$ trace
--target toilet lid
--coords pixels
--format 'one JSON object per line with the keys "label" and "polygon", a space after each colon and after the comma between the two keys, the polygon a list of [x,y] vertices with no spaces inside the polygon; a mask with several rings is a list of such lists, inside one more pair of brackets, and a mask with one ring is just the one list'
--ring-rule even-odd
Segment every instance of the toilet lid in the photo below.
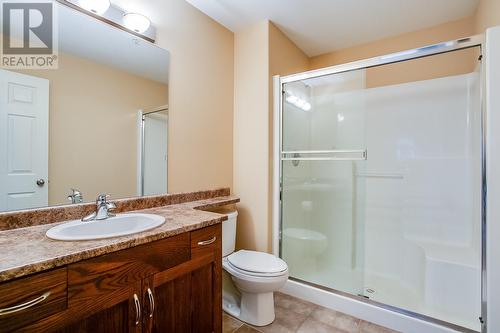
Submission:
{"label": "toilet lid", "polygon": [[227,257],[230,264],[238,269],[250,272],[259,273],[277,273],[282,272],[287,270],[287,265],[282,259],[278,258],[273,255],[267,253],[245,250],[241,250],[235,253],[234,253]]}

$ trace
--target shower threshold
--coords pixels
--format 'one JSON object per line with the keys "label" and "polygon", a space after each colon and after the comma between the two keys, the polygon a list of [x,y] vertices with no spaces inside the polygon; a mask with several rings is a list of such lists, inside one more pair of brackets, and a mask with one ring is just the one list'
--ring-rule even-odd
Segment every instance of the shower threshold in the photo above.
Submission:
{"label": "shower threshold", "polygon": [[[457,332],[470,333],[479,333],[479,331],[455,324],[423,314],[401,308],[384,303],[379,302],[364,295],[355,295],[332,288],[295,278],[291,276],[289,280],[303,285],[313,287],[329,293],[347,298],[393,312],[416,319],[431,323],[450,329]],[[308,301],[315,302],[313,299],[307,299]],[[338,311],[342,311],[342,309],[332,309]],[[287,293],[286,288],[283,292]],[[325,306],[325,304],[321,304],[319,305]]]}

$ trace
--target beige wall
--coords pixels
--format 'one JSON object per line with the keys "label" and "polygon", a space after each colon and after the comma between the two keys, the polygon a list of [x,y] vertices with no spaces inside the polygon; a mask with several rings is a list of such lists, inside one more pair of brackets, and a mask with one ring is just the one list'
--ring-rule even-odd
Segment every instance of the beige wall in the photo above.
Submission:
{"label": "beige wall", "polygon": [[476,33],[480,33],[484,32],[487,28],[495,26],[500,25],[500,1],[496,0],[480,0],[479,6],[476,13],[475,18],[475,29]]}
{"label": "beige wall", "polygon": [[241,198],[241,202],[238,206],[239,215],[238,220],[237,245],[240,248],[252,249],[262,251],[268,251],[269,235],[269,221],[268,216],[269,194],[269,60],[268,36],[269,25],[266,20],[235,34],[234,53],[234,141],[234,176],[233,181],[235,194]]}
{"label": "beige wall", "polygon": [[300,49],[280,30],[270,21],[269,28],[269,69],[271,76],[276,75],[286,75],[307,70],[309,66],[309,57]]}
{"label": "beige wall", "polygon": [[[315,69],[344,63],[386,54],[436,43],[483,33],[488,28],[493,26],[500,25],[500,1],[496,0],[480,0],[476,13],[470,17],[455,21],[446,23],[430,28],[403,34],[388,38],[325,54],[310,58],[310,69]],[[458,67],[468,59],[474,58],[476,53],[471,51],[469,54],[463,53],[461,57],[454,57],[440,56],[432,66],[437,69],[444,75],[451,71],[457,71]],[[428,61],[422,61],[421,64],[409,69],[415,73],[421,73],[423,68],[427,67],[432,62]],[[469,70],[475,63],[470,63],[458,71],[464,71]]]}
{"label": "beige wall", "polygon": [[479,63],[479,56],[480,52],[479,48],[473,48],[448,53],[388,65],[370,68],[366,69],[365,76],[365,86],[369,88],[426,80],[455,75],[459,75],[473,72]]}
{"label": "beige wall", "polygon": [[237,247],[265,251],[271,251],[272,202],[271,197],[272,183],[270,182],[272,171],[272,76],[276,74],[284,75],[299,71],[308,70],[308,57],[299,49],[278,29],[271,23],[267,21],[262,21],[245,30],[235,34],[235,78],[234,131],[234,193],[242,198],[238,208],[239,214]]}
{"label": "beige wall", "polygon": [[300,49],[271,22],[269,24],[269,115],[269,171],[269,180],[268,189],[269,197],[267,210],[268,214],[268,250],[271,251],[272,247],[272,228],[273,206],[272,196],[273,184],[272,180],[273,168],[273,142],[274,130],[273,111],[274,105],[273,76],[278,75],[282,76],[304,71],[308,70],[309,64],[309,57]]}
{"label": "beige wall", "polygon": [[59,53],[59,70],[26,70],[21,73],[49,79],[50,83],[49,130],[49,205],[69,203],[66,198],[70,188],[77,188],[83,192],[85,201],[92,201],[100,193],[108,193],[115,198],[136,196],[136,183],[137,113],[139,109],[161,106],[168,103],[168,89],[167,85],[140,77],[120,70],[71,55]]}
{"label": "beige wall", "polygon": [[149,0],[148,10],[142,11],[153,21],[157,28],[157,44],[171,52],[169,87],[169,192],[197,190],[222,186],[232,186],[233,168],[233,33],[211,19],[183,0]]}
{"label": "beige wall", "polygon": [[469,36],[474,34],[475,21],[473,17],[464,19],[439,25],[431,28],[403,34],[396,36],[348,48],[310,58],[310,69],[315,69],[344,63],[368,58],[423,46],[440,42]]}

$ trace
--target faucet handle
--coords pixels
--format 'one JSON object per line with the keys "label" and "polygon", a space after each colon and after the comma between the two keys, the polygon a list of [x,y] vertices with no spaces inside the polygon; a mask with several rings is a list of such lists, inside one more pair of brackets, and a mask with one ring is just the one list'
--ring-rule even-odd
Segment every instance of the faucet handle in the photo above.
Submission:
{"label": "faucet handle", "polygon": [[111,196],[107,194],[101,194],[99,195],[98,196],[96,200],[96,204],[98,205],[102,204],[106,204],[107,203],[107,199]]}
{"label": "faucet handle", "polygon": [[112,202],[107,202],[106,204],[106,208],[108,212],[108,217],[115,217],[116,215],[117,214],[112,212],[116,209],[116,205]]}
{"label": "faucet handle", "polygon": [[78,191],[80,190],[74,188],[70,188],[70,193],[71,191],[70,195],[74,196],[81,195],[81,191]]}

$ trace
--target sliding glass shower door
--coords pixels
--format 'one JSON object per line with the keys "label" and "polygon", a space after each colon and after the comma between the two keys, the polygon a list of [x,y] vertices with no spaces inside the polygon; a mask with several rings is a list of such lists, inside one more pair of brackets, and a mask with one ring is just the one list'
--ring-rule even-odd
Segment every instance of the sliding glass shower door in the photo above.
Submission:
{"label": "sliding glass shower door", "polygon": [[291,277],[324,288],[345,293],[470,329],[479,330],[481,274],[481,138],[480,67],[477,49],[468,49],[428,58],[291,81],[282,85],[281,140],[281,256],[289,265]]}
{"label": "sliding glass shower door", "polygon": [[351,98],[354,91],[362,89],[364,84],[364,71],[355,71],[317,79],[294,82],[286,85],[284,100],[283,124],[282,185],[282,219],[283,223],[282,236],[282,253],[293,277],[303,280],[355,294],[362,294],[364,283],[364,260],[362,236],[363,213],[355,203],[362,199],[365,191],[364,179],[356,176],[364,172],[367,157],[365,133],[365,105],[361,99]]}

